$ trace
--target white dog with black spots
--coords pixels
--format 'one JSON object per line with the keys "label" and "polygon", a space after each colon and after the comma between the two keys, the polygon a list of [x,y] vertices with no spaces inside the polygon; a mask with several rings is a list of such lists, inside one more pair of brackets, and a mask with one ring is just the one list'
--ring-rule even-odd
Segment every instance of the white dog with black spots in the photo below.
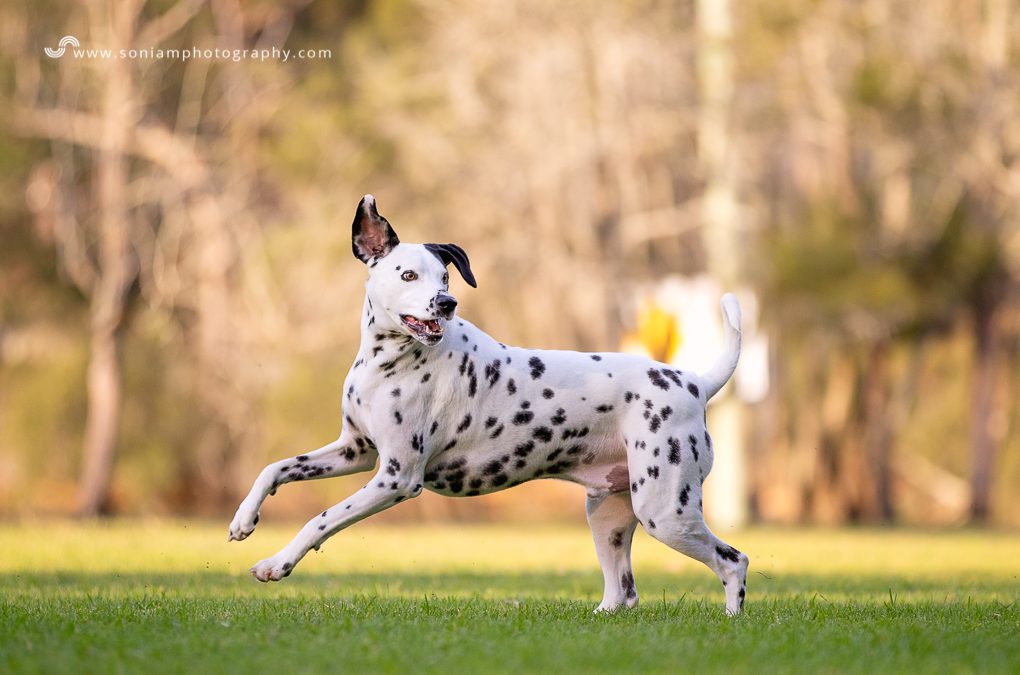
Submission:
{"label": "white dog with black spots", "polygon": [[378,213],[373,196],[367,195],[360,201],[352,228],[353,252],[368,268],[359,353],[346,378],[342,395],[342,431],[337,439],[319,449],[270,464],[260,474],[229,526],[229,539],[242,541],[254,531],[262,501],[284,483],[345,475],[379,468],[362,489],[309,521],[285,548],[250,568],[259,581],[276,581],[288,576],[307,553],[344,528],[429,489],[443,495],[467,497],[503,490],[537,478],[555,478],[582,484],[586,490],[586,511],[606,585],[598,612],[636,606],[638,599],[630,559],[632,536],[639,522],[652,537],[708,566],[724,584],[727,614],[742,611],[749,558],[713,535],[703,520],[701,487],[713,464],[713,445],[706,427],[706,404],[732,376],[740,353],[740,308],[733,294],[721,298],[727,340],[721,358],[706,371],[695,375],[637,355],[523,349],[505,345],[455,314],[457,302],[449,293],[448,265],[452,263],[468,284],[476,286],[467,255],[455,244],[402,244],[387,220]]}

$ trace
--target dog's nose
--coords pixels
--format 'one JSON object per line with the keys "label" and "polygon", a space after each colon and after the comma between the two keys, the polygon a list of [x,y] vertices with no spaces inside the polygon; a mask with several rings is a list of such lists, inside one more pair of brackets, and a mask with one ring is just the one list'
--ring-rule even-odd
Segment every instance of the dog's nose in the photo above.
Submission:
{"label": "dog's nose", "polygon": [[458,304],[456,299],[448,295],[439,295],[436,300],[436,305],[440,311],[447,315],[452,315]]}

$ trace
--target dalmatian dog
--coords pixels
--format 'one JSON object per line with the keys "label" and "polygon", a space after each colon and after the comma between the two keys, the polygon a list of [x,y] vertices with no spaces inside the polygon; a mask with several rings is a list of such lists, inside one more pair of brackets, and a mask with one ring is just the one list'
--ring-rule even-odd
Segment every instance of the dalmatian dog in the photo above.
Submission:
{"label": "dalmatian dog", "polygon": [[585,486],[586,510],[606,588],[597,612],[636,606],[638,598],[630,560],[632,537],[638,523],[657,540],[707,565],[723,583],[728,615],[742,611],[749,558],[710,533],[702,514],[702,484],[713,464],[713,445],[706,427],[705,405],[731,377],[740,355],[740,308],[732,293],[721,298],[726,334],[724,353],[708,370],[697,375],[637,355],[524,349],[505,345],[456,314],[457,300],[450,294],[447,267],[451,263],[470,286],[477,287],[466,253],[454,244],[403,244],[368,194],[358,205],[352,228],[353,255],[368,268],[359,353],[342,385],[342,429],[337,439],[316,450],[271,463],[260,474],[229,525],[229,540],[243,540],[254,532],[262,502],[285,483],[376,471],[363,488],[310,520],[284,549],[250,568],[258,581],[276,581],[288,576],[307,553],[344,528],[428,490],[445,495],[468,497],[503,490],[534,479],[557,478]]}

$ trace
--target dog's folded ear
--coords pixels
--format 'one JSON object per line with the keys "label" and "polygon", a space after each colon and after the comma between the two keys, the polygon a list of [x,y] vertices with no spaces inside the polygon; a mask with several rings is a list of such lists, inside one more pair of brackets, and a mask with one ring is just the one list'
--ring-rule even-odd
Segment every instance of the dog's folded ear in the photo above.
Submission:
{"label": "dog's folded ear", "polygon": [[364,263],[368,263],[374,258],[382,258],[389,254],[391,250],[399,244],[399,239],[387,220],[378,213],[376,206],[375,199],[371,194],[366,194],[360,202],[352,226],[352,247],[354,255]]}
{"label": "dog's folded ear", "polygon": [[442,244],[429,243],[424,244],[425,248],[435,255],[446,265],[453,263],[458,271],[467,283],[472,287],[477,288],[477,283],[470,267],[470,263],[466,254],[462,248],[454,244]]}

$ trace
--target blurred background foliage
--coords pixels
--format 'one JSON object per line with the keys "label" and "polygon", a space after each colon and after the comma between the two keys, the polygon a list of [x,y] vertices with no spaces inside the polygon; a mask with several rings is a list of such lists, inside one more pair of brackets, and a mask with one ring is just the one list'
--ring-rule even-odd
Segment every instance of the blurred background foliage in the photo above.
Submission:
{"label": "blurred background foliage", "polygon": [[[404,241],[456,241],[470,253],[480,289],[457,288],[462,313],[505,342],[539,347],[614,350],[637,334],[651,351],[669,352],[678,339],[643,299],[664,277],[712,275],[725,285],[754,289],[760,331],[768,337],[769,395],[746,406],[746,504],[752,519],[769,522],[1020,523],[1020,307],[1020,2],[869,0],[628,1],[446,0],[149,0],[70,2],[13,0],[0,13],[0,514],[228,514],[265,462],[322,445],[338,433],[339,387],[356,350],[363,269],[350,254],[348,225],[360,195],[372,192]],[[476,500],[423,498],[385,515],[410,520],[579,516],[577,491],[545,482]],[[329,49],[327,58],[275,60],[47,58],[41,49],[74,34],[84,47]],[[358,476],[283,491],[265,510],[298,515],[361,484]]]}

